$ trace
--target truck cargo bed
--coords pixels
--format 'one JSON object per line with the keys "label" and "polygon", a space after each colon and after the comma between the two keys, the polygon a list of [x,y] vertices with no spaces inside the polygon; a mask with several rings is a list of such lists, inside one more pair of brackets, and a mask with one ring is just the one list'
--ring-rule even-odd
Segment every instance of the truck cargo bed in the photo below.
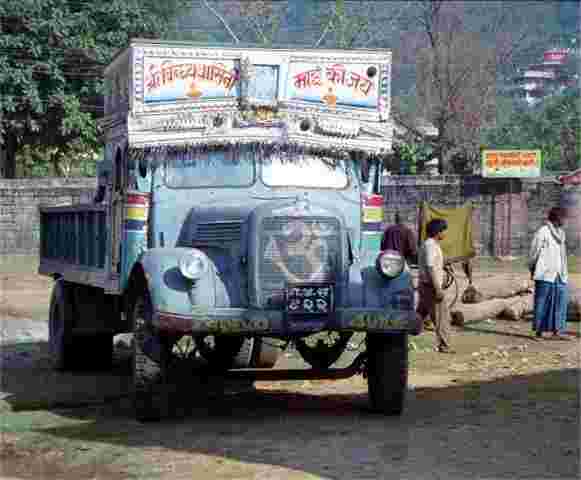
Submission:
{"label": "truck cargo bed", "polygon": [[106,287],[107,282],[106,254],[107,238],[107,215],[106,206],[102,205],[85,204],[81,205],[52,207],[40,207],[40,259],[39,274],[52,275],[56,274],[64,276],[67,280],[90,285]]}

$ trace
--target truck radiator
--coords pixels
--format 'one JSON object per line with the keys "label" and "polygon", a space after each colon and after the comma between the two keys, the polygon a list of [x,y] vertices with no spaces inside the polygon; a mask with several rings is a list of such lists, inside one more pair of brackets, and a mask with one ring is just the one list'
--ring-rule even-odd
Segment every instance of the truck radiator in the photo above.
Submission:
{"label": "truck radiator", "polygon": [[106,212],[103,207],[89,205],[85,206],[52,207],[42,208],[40,212],[40,252],[41,260],[47,260],[95,268],[104,268],[107,236]]}
{"label": "truck radiator", "polygon": [[286,287],[290,283],[317,283],[324,282],[335,283],[341,264],[341,230],[339,221],[335,218],[321,217],[292,218],[288,217],[272,217],[263,220],[261,233],[258,272],[258,293],[262,306],[273,309],[282,304]]}

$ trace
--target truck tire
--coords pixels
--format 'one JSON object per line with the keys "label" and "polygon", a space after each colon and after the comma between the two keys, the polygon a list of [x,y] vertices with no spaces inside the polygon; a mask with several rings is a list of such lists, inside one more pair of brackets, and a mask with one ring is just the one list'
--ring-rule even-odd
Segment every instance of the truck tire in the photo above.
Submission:
{"label": "truck tire", "polygon": [[104,370],[111,368],[113,355],[113,335],[108,333],[101,333],[94,335],[74,335],[75,319],[75,311],[72,290],[73,286],[62,279],[57,279],[54,284],[49,311],[49,351],[50,361],[54,369],[59,371]]}
{"label": "truck tire", "polygon": [[75,355],[78,360],[78,369],[101,371],[106,371],[111,369],[113,364],[113,335],[105,333],[91,336],[73,336]]}
{"label": "truck tire", "polygon": [[49,353],[51,366],[57,370],[68,370],[72,369],[74,360],[74,349],[72,333],[73,322],[71,304],[69,300],[69,289],[63,279],[57,279],[53,286],[49,312]]}
{"label": "truck tire", "polygon": [[367,375],[370,406],[373,411],[387,415],[401,415],[403,411],[408,378],[408,357],[407,334],[384,334],[374,333],[367,335]]}
{"label": "truck tire", "polygon": [[163,389],[165,373],[163,367],[163,358],[158,362],[151,359],[145,352],[145,345],[154,339],[155,334],[152,327],[152,315],[153,311],[149,292],[145,288],[134,296],[129,309],[133,326],[133,360],[132,364],[133,384],[133,400],[136,420],[143,422],[159,420],[167,415],[167,398]]}
{"label": "truck tire", "polygon": [[256,339],[252,337],[250,338],[244,338],[241,346],[239,350],[234,359],[233,368],[249,368],[251,364],[252,357],[255,347]]}

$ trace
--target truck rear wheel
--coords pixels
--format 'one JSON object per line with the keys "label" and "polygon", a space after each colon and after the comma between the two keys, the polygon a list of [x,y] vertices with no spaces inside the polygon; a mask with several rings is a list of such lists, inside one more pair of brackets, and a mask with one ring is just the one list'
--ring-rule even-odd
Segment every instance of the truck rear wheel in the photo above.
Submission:
{"label": "truck rear wheel", "polygon": [[403,411],[408,378],[408,357],[407,334],[384,334],[374,333],[367,335],[367,374],[369,399],[372,410],[387,415],[400,415]]}
{"label": "truck rear wheel", "polygon": [[49,312],[49,353],[51,363],[54,369],[63,371],[68,370],[99,370],[111,368],[113,353],[113,336],[108,333],[101,333],[94,335],[74,335],[75,319],[75,311],[72,291],[73,287],[62,279],[58,279],[54,283]]}
{"label": "truck rear wheel", "polygon": [[70,301],[67,296],[69,292],[63,279],[57,279],[53,286],[49,312],[49,349],[50,361],[53,368],[57,370],[69,370],[73,366],[74,356],[72,337],[72,325],[73,321]]}

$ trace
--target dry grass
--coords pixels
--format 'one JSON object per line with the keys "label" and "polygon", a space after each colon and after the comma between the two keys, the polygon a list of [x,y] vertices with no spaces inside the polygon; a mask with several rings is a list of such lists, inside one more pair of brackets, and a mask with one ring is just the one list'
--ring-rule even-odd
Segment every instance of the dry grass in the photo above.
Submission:
{"label": "dry grass", "polygon": [[24,256],[0,256],[0,317],[24,318],[42,321],[47,320],[52,280],[37,273],[38,265],[38,257]]}

